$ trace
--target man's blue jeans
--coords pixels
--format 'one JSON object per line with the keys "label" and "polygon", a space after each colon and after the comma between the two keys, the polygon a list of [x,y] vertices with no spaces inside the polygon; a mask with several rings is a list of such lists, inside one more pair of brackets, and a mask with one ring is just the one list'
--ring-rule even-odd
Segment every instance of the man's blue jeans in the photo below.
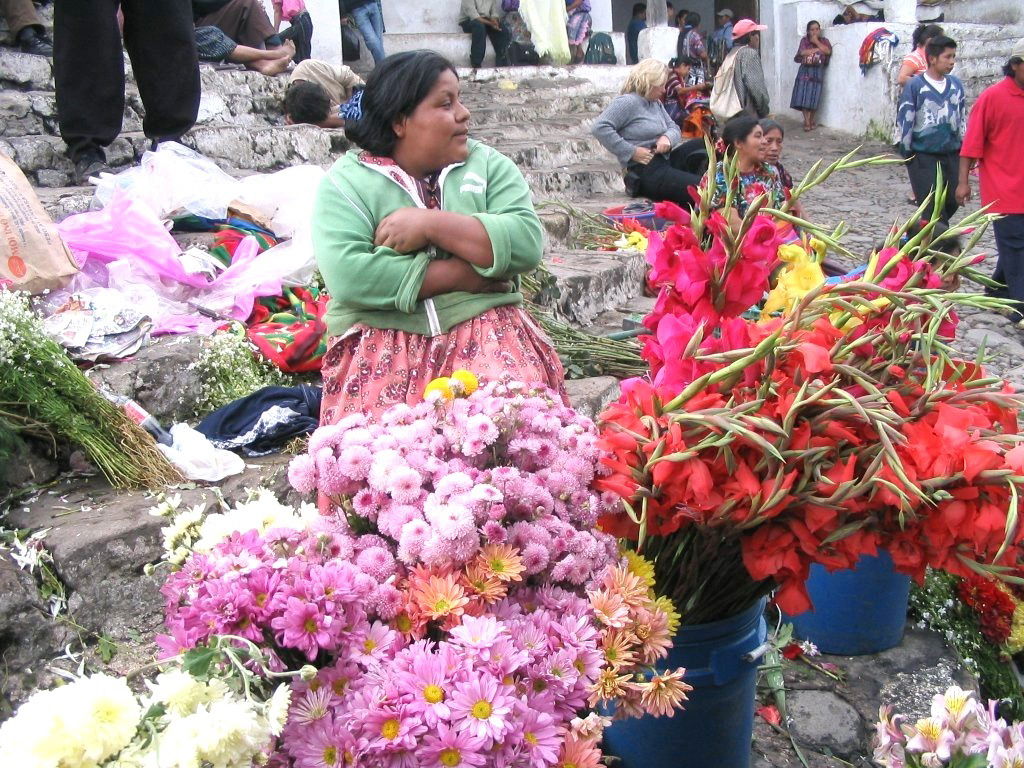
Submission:
{"label": "man's blue jeans", "polygon": [[379,5],[375,1],[354,9],[351,14],[376,64],[383,60],[385,56],[383,45],[383,39],[384,27]]}

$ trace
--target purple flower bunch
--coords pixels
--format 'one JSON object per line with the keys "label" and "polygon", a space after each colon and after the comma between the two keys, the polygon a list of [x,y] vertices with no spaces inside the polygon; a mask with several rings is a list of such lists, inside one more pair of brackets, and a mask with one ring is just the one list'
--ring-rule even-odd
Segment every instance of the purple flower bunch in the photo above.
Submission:
{"label": "purple flower bunch", "polygon": [[323,668],[312,681],[295,683],[288,724],[283,735],[284,749],[298,768],[322,768],[325,754],[339,755],[338,764],[377,766],[556,766],[565,750],[592,736],[574,732],[570,723],[584,704],[601,668],[600,640],[587,600],[558,588],[526,589],[496,605],[492,614],[476,617],[466,616],[441,644],[423,640],[407,643],[398,635],[386,639],[390,649],[386,659],[369,654]]}
{"label": "purple flower bunch", "polygon": [[595,530],[598,517],[619,502],[613,494],[600,494],[591,489],[598,463],[597,432],[592,422],[561,403],[558,397],[546,388],[499,382],[485,385],[466,398],[429,400],[415,406],[395,405],[383,415],[380,424],[372,424],[363,415],[351,415],[334,425],[321,427],[311,436],[307,453],[292,460],[288,479],[301,494],[317,490],[325,501],[321,511],[343,515],[353,524],[368,525],[395,545],[394,556],[405,565],[457,566],[470,562],[485,544],[508,544],[520,551],[526,574],[537,582],[585,586],[615,555],[615,539]]}

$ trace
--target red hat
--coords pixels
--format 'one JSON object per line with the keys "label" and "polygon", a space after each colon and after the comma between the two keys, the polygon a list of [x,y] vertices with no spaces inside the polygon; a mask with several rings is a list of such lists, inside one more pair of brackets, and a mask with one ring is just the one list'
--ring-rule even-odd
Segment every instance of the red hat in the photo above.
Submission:
{"label": "red hat", "polygon": [[769,27],[759,24],[749,19],[741,19],[734,23],[732,33],[734,40],[742,37],[752,32],[765,30]]}

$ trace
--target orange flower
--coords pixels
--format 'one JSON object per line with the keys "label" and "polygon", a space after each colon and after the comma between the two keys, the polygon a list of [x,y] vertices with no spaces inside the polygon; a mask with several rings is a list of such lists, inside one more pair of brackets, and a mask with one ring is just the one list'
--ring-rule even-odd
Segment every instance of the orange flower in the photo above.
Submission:
{"label": "orange flower", "polygon": [[441,576],[431,575],[425,580],[410,578],[411,597],[414,604],[421,613],[430,619],[436,620],[451,616],[460,616],[469,601],[462,586],[458,582],[458,578],[453,573]]}
{"label": "orange flower", "polygon": [[632,676],[628,674],[620,675],[613,669],[605,668],[600,673],[598,678],[590,688],[590,694],[587,705],[593,709],[598,703],[615,699],[625,696],[634,686],[630,681]]}
{"label": "orange flower", "polygon": [[601,623],[610,627],[621,628],[627,624],[629,617],[628,607],[623,600],[621,594],[611,593],[604,589],[587,592],[596,618]]}
{"label": "orange flower", "polygon": [[571,733],[566,736],[555,768],[601,768],[601,752],[597,749],[593,740],[587,739],[581,739]]}
{"label": "orange flower", "polygon": [[464,575],[463,582],[471,593],[487,604],[491,604],[504,598],[507,593],[507,587],[504,582],[492,574],[488,568],[478,559],[467,567]]}
{"label": "orange flower", "polygon": [[628,608],[637,608],[647,603],[649,599],[648,595],[649,589],[647,583],[639,576],[623,566],[616,566],[607,570],[602,584],[610,593],[619,595]]}
{"label": "orange flower", "polygon": [[637,645],[637,637],[631,633],[617,630],[610,630],[602,635],[602,650],[606,664],[612,670],[617,672],[623,668],[633,666],[636,662],[635,646]]}
{"label": "orange flower", "polygon": [[489,575],[504,582],[517,581],[521,580],[521,575],[525,568],[517,548],[505,544],[487,544],[477,556],[477,561]]}
{"label": "orange flower", "polygon": [[674,671],[664,671],[654,676],[647,682],[640,684],[641,698],[641,705],[646,712],[654,716],[673,716],[675,709],[682,709],[682,703],[687,700],[686,694],[693,688],[682,680],[685,670],[680,668]]}

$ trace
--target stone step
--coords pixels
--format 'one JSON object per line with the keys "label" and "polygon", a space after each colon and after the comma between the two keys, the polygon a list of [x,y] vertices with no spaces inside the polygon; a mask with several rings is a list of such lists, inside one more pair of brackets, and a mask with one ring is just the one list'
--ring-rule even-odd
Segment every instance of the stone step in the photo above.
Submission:
{"label": "stone step", "polygon": [[[565,71],[554,70],[558,75],[525,80],[513,90],[501,89],[495,81],[480,82],[468,81],[463,84],[463,98],[474,114],[474,124],[480,124],[497,120],[533,120],[566,112],[586,111],[599,112],[612,96],[603,86],[583,79],[566,76]],[[236,65],[218,65],[202,64],[200,68],[203,96],[199,121],[245,122],[253,124],[281,120],[281,108],[288,79],[286,74],[268,77]],[[45,92],[51,96],[45,104],[34,104],[41,117],[55,120],[56,113],[53,98],[52,61],[48,58],[23,54],[14,49],[0,47],[0,86],[5,91]],[[129,60],[125,58],[128,99],[136,119],[142,111]]]}
{"label": "stone step", "polygon": [[[184,137],[182,143],[209,157],[223,167],[264,172],[276,170],[299,163],[328,165],[350,145],[342,130],[326,130],[306,125],[290,126],[251,128],[240,126],[199,126]],[[74,166],[64,155],[65,145],[59,137],[46,135],[31,135],[0,139],[0,152],[13,158],[34,184],[41,187],[63,187],[68,185]],[[140,132],[129,132],[117,138],[107,150],[107,159],[112,168],[120,168],[135,163],[150,146],[149,140]]]}
{"label": "stone step", "polygon": [[[401,33],[385,32],[384,37],[384,48],[389,53],[416,50],[427,48],[439,52],[458,66],[465,67],[470,64],[470,51],[471,39],[469,34],[461,32],[456,28],[451,32]],[[612,39],[618,61],[624,63],[626,59],[626,45],[624,32],[608,32]],[[495,61],[493,48],[487,44],[482,66],[493,67]]]}
{"label": "stone step", "polygon": [[590,163],[600,161],[600,156],[595,153],[593,143],[586,138],[556,138],[532,141],[524,140],[507,141],[494,136],[488,144],[512,159],[524,173],[530,169],[572,166],[581,163]]}
{"label": "stone step", "polygon": [[621,172],[609,156],[609,162],[592,160],[561,167],[524,169],[524,175],[533,193],[535,203],[547,199],[556,198],[568,200],[586,200],[598,196],[624,194]]}
{"label": "stone step", "polygon": [[471,130],[474,135],[485,140],[490,140],[494,137],[501,137],[508,140],[543,138],[562,135],[591,138],[590,128],[598,113],[589,111],[561,112],[547,117],[537,117],[527,120],[494,120],[481,121],[471,118]]}
{"label": "stone step", "polygon": [[624,304],[641,293],[646,272],[646,262],[643,254],[630,251],[609,251],[575,250],[553,247],[545,257],[545,266],[554,277],[559,291],[554,307],[560,316],[572,323],[581,326],[589,325],[603,312]]}

